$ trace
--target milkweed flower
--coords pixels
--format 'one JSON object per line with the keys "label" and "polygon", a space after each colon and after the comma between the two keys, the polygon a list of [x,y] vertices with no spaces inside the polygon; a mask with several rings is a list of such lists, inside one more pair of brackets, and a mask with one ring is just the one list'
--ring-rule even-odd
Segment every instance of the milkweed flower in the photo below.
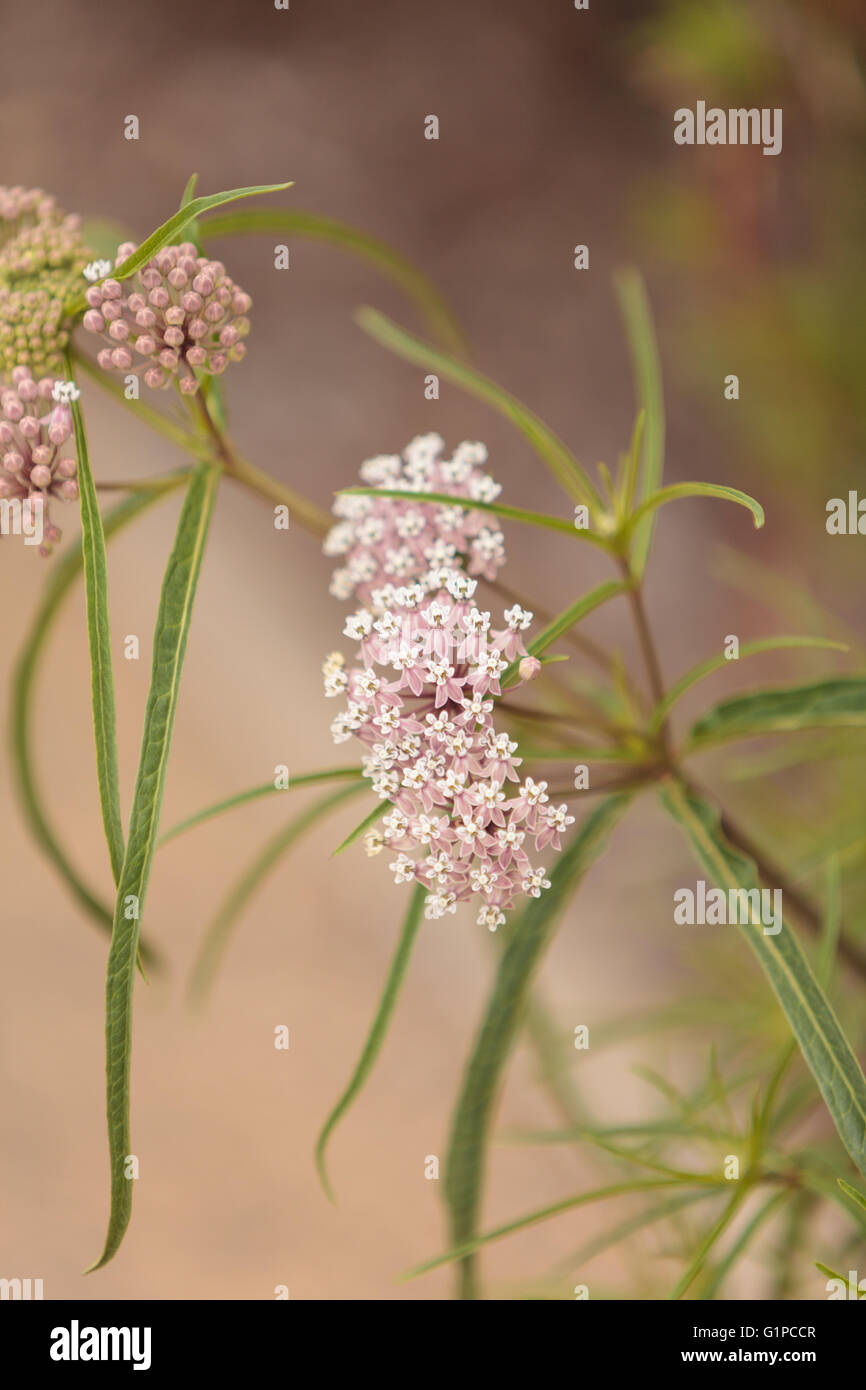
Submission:
{"label": "milkweed flower", "polygon": [[[192,395],[199,389],[195,370],[217,375],[245,355],[251,298],[227,276],[223,263],[199,255],[194,243],[166,246],[123,283],[110,277],[87,287],[83,328],[107,342],[96,358],[103,369],[127,372],[144,368],[144,382],[155,390],[177,381],[182,392]],[[137,248],[130,243],[119,246],[114,268],[120,266]]]}
{"label": "milkweed flower", "polygon": [[481,897],[479,923],[495,931],[518,896],[538,896],[549,884],[545,869],[531,864],[530,849],[553,843],[568,818],[565,806],[554,812],[547,804],[546,784],[521,779],[517,743],[494,726],[493,712],[503,673],[511,661],[526,654],[522,636],[533,616],[517,605],[506,613],[504,629],[492,629],[490,613],[479,609],[474,601],[478,581],[458,569],[441,566],[432,578],[388,590],[387,605],[361,609],[347,618],[343,634],[359,644],[358,663],[350,667],[340,652],[330,653],[323,665],[325,694],[347,700],[330,727],[337,744],[356,737],[366,750],[361,764],[377,795],[391,806],[365,847],[373,854],[387,848],[394,856],[389,865],[397,885],[420,881],[426,888],[425,917],[436,919],[455,912],[459,902]]}
{"label": "milkweed flower", "polygon": [[71,502],[78,499],[77,462],[67,448],[73,438],[73,423],[69,400],[74,398],[75,385],[47,377],[35,380],[26,366],[13,369],[11,384],[0,390],[0,503],[5,503],[4,517],[10,512],[10,504],[40,509],[42,519],[42,542],[39,553],[47,556],[62,533],[49,519],[47,505],[49,497]]}
{"label": "milkweed flower", "polygon": [[0,371],[8,376],[17,365],[28,366],[35,374],[60,370],[72,327],[64,305],[78,291],[81,272],[90,254],[82,238],[79,218],[58,208],[54,199],[42,190],[0,187]]}
{"label": "milkweed flower", "polygon": [[[342,494],[332,506],[338,520],[324,541],[325,554],[341,558],[342,564],[334,573],[329,591],[340,600],[355,597],[376,609],[387,607],[395,588],[417,579],[429,591],[438,586],[435,578],[442,566],[457,568],[492,580],[505,560],[504,538],[493,514],[471,506],[473,502],[494,502],[502,488],[480,467],[488,459],[484,444],[465,441],[457,446],[450,458],[445,456],[442,436],[434,433],[415,437],[399,455],[382,455],[364,461],[359,472],[364,483],[372,487],[405,491],[407,500]],[[435,492],[455,498],[452,505],[413,501],[412,492]]]}

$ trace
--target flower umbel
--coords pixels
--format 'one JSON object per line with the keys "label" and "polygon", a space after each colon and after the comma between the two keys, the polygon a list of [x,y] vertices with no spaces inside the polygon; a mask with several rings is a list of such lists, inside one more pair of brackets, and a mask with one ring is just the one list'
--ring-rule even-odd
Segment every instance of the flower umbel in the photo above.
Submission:
{"label": "flower umbel", "polygon": [[348,618],[344,634],[360,642],[360,663],[348,669],[340,653],[331,653],[323,667],[326,695],[346,697],[348,704],[331,725],[336,743],[356,736],[367,748],[362,767],[380,798],[393,803],[375,843],[397,854],[390,865],[397,884],[419,881],[429,888],[424,914],[431,919],[455,912],[457,903],[480,895],[483,902],[478,922],[494,930],[505,921],[504,912],[519,895],[537,896],[549,885],[544,868],[531,865],[529,846],[559,848],[558,832],[572,822],[564,805],[557,812],[547,806],[546,783],[520,782],[517,743],[493,726],[493,698],[500,694],[500,677],[511,660],[526,653],[521,634],[533,616],[517,606],[508,612],[504,630],[490,629],[490,613],[480,611],[473,602],[477,581],[458,570],[443,569],[432,597],[424,583],[404,586],[389,593],[389,606],[377,615],[365,608]]}
{"label": "flower umbel", "polygon": [[[195,370],[220,375],[232,361],[240,361],[247,351],[243,341],[249,331],[250,296],[233,283],[222,263],[199,255],[192,242],[165,247],[125,282],[110,278],[88,287],[85,297],[89,307],[83,318],[84,329],[103,338],[108,345],[98,353],[98,364],[105,370],[133,371],[143,368],[145,384],[157,390],[177,381],[183,393],[192,395],[199,389]],[[120,266],[136,249],[134,244],[120,245],[114,267]]]}
{"label": "flower umbel", "polygon": [[[385,455],[365,460],[360,469],[363,482],[373,487],[406,490],[407,500],[366,496],[338,496],[332,511],[340,519],[325,538],[325,554],[344,557],[342,566],[334,572],[330,593],[343,600],[354,595],[377,610],[387,606],[395,587],[420,578],[429,590],[438,589],[437,572],[443,567],[463,567],[470,574],[492,579],[505,560],[504,539],[491,514],[471,507],[473,501],[493,502],[502,489],[480,466],[487,460],[487,449],[482,443],[462,442],[450,458],[443,457],[444,441],[437,433],[415,437],[400,455]],[[411,492],[431,491],[455,497],[453,506],[412,501]]]}
{"label": "flower umbel", "polygon": [[12,503],[40,509],[42,517],[42,542],[39,553],[47,556],[62,534],[48,516],[47,504],[49,497],[73,502],[79,496],[76,459],[63,449],[73,437],[72,413],[68,402],[70,385],[47,376],[36,382],[26,366],[13,369],[11,385],[0,391],[0,503],[5,521]]}

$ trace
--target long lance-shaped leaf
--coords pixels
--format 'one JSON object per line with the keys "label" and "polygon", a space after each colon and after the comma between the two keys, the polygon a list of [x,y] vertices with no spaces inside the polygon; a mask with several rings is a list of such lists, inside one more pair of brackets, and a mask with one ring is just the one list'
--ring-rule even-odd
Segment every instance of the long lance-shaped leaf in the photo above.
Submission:
{"label": "long lance-shaped leaf", "polygon": [[[78,541],[60,557],[50,574],[42,600],[31,624],[29,635],[20,653],[12,680],[10,722],[11,759],[17,790],[26,821],[38,846],[54,866],[76,900],[101,929],[111,932],[112,910],[85,884],[62,845],[52,825],[37,785],[33,757],[34,688],[48,639],[66,598],[83,570],[83,553]],[[160,494],[140,494],[125,500],[104,517],[104,535],[107,542],[124,527],[167,494],[168,489]],[[145,964],[152,965],[157,961],[156,953],[143,942],[141,954]],[[183,475],[175,478],[175,486],[180,486]]]}
{"label": "long lance-shaped leaf", "polygon": [[603,506],[594,484],[560,438],[537,416],[515,397],[482,374],[408,333],[376,310],[366,307],[357,312],[356,319],[362,329],[384,346],[406,360],[450,380],[506,417],[518,428],[551,472],[570,496],[602,512]]}
{"label": "long lance-shaped leaf", "polygon": [[230,889],[215,917],[205,932],[190,977],[188,992],[190,1000],[200,1004],[204,1001],[213,983],[219,963],[223,957],[232,932],[242,912],[268,873],[275,868],[283,856],[308,829],[346,799],[366,789],[367,782],[344,787],[306,808],[268,840]]}
{"label": "long lance-shaped leaf", "polygon": [[[504,949],[489,1002],[466,1069],[453,1121],[446,1162],[445,1197],[449,1209],[452,1244],[458,1247],[475,1238],[490,1125],[504,1070],[519,1030],[532,981],[555,930],[556,922],[581,878],[603,850],[609,835],[630,801],[626,795],[609,797],[591,813],[550,874],[551,886],[540,898],[532,900],[516,920]],[[474,1263],[468,1258],[461,1267],[461,1296],[476,1298]]]}
{"label": "long lance-shaped leaf", "polygon": [[755,528],[758,529],[764,525],[765,518],[763,508],[754,498],[738,489],[726,486],[702,482],[685,482],[666,487],[649,496],[632,514],[622,529],[622,534],[632,534],[644,519],[660,507],[670,502],[682,499],[698,497],[709,497],[739,504],[751,512]]}
{"label": "long lance-shaped leaf", "polygon": [[107,1117],[111,1174],[111,1205],[104,1250],[92,1269],[102,1267],[115,1255],[123,1239],[131,1214],[133,1181],[124,1172],[130,1149],[130,1119],[129,1115],[133,981],[142,914],[156,842],[158,824],[192,610],[219,474],[216,468],[200,465],[193,474],[179,519],[174,545],[164,576],[154,636],[151,682],[146,706],[142,744],[129,824],[127,844],[119,884],[107,973],[106,1022]]}
{"label": "long lance-shaped leaf", "polygon": [[[250,186],[195,198],[182,204],[180,208],[141,243],[133,253],[118,267],[111,271],[110,278],[121,281],[129,277],[156,255],[162,247],[172,242],[192,223],[205,212],[232,201],[252,196],[268,194],[284,190],[292,186],[291,182],[272,185]],[[64,307],[68,317],[76,317],[86,309],[86,300],[83,292]]]}
{"label": "long lance-shaped leaf", "polygon": [[[659,728],[673,707],[689,689],[712,673],[729,665],[731,660],[723,654],[716,654],[693,667],[673,684],[665,697],[654,709],[650,726],[654,730]],[[828,639],[803,636],[780,636],[747,642],[739,650],[739,659],[775,650],[806,648],[830,649],[841,651],[851,650],[846,644]]]}
{"label": "long lance-shaped leaf", "polygon": [[[633,451],[642,443],[642,470],[637,495],[642,500],[658,490],[663,475],[665,447],[665,416],[661,370],[650,306],[643,281],[637,270],[622,270],[615,278],[615,285],[630,347],[638,397],[642,411],[633,441]],[[645,568],[652,539],[654,516],[650,512],[634,529],[631,552],[631,569],[640,578]],[[627,491],[632,492],[634,486],[633,479]]]}
{"label": "long lance-shaped leaf", "polygon": [[[586,529],[578,528],[570,521],[563,518],[495,502],[489,503],[473,500],[470,504],[449,494],[414,490],[410,494],[413,502],[435,503],[452,507],[465,505],[469,510],[489,512],[505,519],[562,532],[576,539],[587,542],[607,552],[612,552],[612,545],[607,538]],[[400,499],[405,502],[407,495],[405,490],[377,487],[354,487],[340,490],[339,495],[359,495]]]}
{"label": "long lance-shaped leaf", "polygon": [[866,678],[832,678],[799,687],[782,687],[734,697],[717,705],[693,726],[688,744],[690,750],[734,739],[805,729],[866,726]]}
{"label": "long lance-shaped leaf", "polygon": [[269,233],[324,242],[360,257],[373,265],[396,284],[418,308],[436,339],[450,352],[463,356],[467,354],[467,344],[457,319],[431,279],[387,243],[338,220],[303,211],[255,208],[238,210],[208,218],[202,230],[208,239],[241,234]]}
{"label": "long lance-shaped leaf", "polygon": [[376,1013],[359,1059],[347,1085],[323,1126],[316,1145],[315,1154],[316,1165],[323,1188],[332,1202],[335,1198],[326,1168],[325,1157],[328,1142],[337,1124],[354,1102],[371,1072],[381,1050],[409,963],[414,945],[421,924],[426,887],[417,883],[412,894]]}
{"label": "long lance-shaped leaf", "polygon": [[[866,1174],[866,1081],[853,1051],[798,942],[786,922],[776,934],[767,934],[750,902],[748,914],[750,920],[739,925],[754,950],[787,1017],[805,1059],[810,1068],[840,1136],[856,1168]],[[755,864],[730,846],[719,829],[719,816],[709,804],[689,792],[679,783],[669,783],[660,793],[665,808],[684,830],[698,861],[718,888],[729,894],[760,889]],[[744,916],[742,897],[736,898],[738,919]]]}
{"label": "long lance-shaped leaf", "polygon": [[[81,502],[82,546],[87,622],[90,654],[92,703],[97,779],[102,817],[114,882],[118,882],[124,858],[124,839],[120,807],[114,683],[108,602],[107,564],[102,519],[90,465],[83,416],[79,400],[71,403]],[[72,377],[71,361],[67,358],[67,376]]]}
{"label": "long lance-shaped leaf", "polygon": [[186,831],[241,805],[269,796],[303,788],[307,786],[334,780],[359,780],[362,776],[361,768],[346,767],[290,777],[288,788],[278,787],[271,781],[235,794],[199,811],[173,826],[160,837],[159,846],[164,845]]}
{"label": "long lance-shaped leaf", "polygon": [[[609,600],[627,589],[628,585],[620,581],[608,581],[598,586],[573,604],[559,615],[529,644],[527,650],[530,656],[539,656],[551,645],[597,608]],[[506,668],[501,677],[500,683],[503,690],[512,683],[520,665],[520,659],[516,659]]]}

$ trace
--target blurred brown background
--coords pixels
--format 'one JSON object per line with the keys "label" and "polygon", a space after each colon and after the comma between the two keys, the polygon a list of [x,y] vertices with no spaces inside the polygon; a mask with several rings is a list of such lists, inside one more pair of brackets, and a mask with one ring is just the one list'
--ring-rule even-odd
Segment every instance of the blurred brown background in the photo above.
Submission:
{"label": "blurred brown background", "polygon": [[[858,62],[863,12],[853,5],[623,4],[576,12],[567,0],[363,4],[294,0],[286,14],[269,3],[44,3],[4,15],[3,183],[44,187],[85,217],[113,217],[141,238],[172,213],[193,170],[203,191],[294,179],[281,202],[343,219],[392,243],[430,274],[458,312],[480,367],[546,417],[586,463],[615,462],[633,427],[632,373],[610,282],[615,266],[638,263],[650,285],[667,383],[669,478],[702,477],[747,488],[768,506],[761,534],[739,510],[694,503],[663,516],[647,592],[668,673],[676,674],[736,631],[743,639],[780,629],[774,612],[716,581],[710,562],[720,541],[794,576],[854,623],[864,569],[857,541],[825,537],[824,501],[862,483],[862,153],[864,102]],[[270,1298],[281,1283],[298,1299],[447,1298],[448,1275],[401,1285],[399,1272],[441,1248],[445,1229],[424,1156],[444,1153],[450,1107],[494,959],[469,912],[426,926],[392,1032],[372,1080],[332,1143],[337,1210],[320,1193],[311,1162],[316,1132],[352,1068],[378,995],[402,907],[382,861],[329,853],[360,813],[353,803],[275,873],[245,915],[206,1017],[186,1013],[182,986],[199,937],[223,890],[285,814],[271,802],[245,808],[176,842],[156,860],[145,925],[171,961],[168,977],[136,990],[132,1142],[142,1164],[131,1230],[119,1257],[100,1274],[79,1276],[99,1250],[108,1195],[101,1066],[105,943],[71,904],[23,830],[3,776],[1,1275],[43,1277],[46,1297]],[[327,247],[293,240],[289,273],[273,271],[273,235],[214,246],[255,302],[248,360],[227,377],[234,436],[248,456],[327,506],[367,455],[398,450],[416,432],[485,439],[508,501],[560,508],[553,483],[507,424],[445,385],[440,402],[425,402],[421,374],[368,341],[351,320],[356,305],[370,302],[417,330],[413,309],[370,268]],[[318,669],[339,640],[343,609],[326,593],[330,566],[302,531],[274,532],[268,508],[227,484],[218,503],[186,666],[163,824],[269,776],[278,762],[298,773],[336,762]],[[624,827],[563,925],[545,980],[565,1030],[651,1004],[683,977],[668,892],[692,870],[651,803]],[[94,884],[110,883],[96,802],[81,589],[65,609],[39,690],[40,770],[55,822]],[[168,500],[111,546],[110,575],[125,811],[137,761],[156,601],[178,503]],[[672,110],[700,98],[727,103],[784,107],[784,153],[772,160],[755,148],[703,151],[673,145]],[[587,1184],[589,1168],[563,1150],[496,1149],[486,1212],[491,1225]],[[96,477],[138,476],[173,466],[179,458],[88,385],[84,396]],[[504,1242],[485,1257],[493,1291],[524,1285],[609,1219],[595,1208]],[[508,583],[559,609],[597,574],[595,560],[511,531]],[[1,546],[4,668],[10,668],[51,563],[9,541]],[[626,1044],[579,1061],[587,1094],[628,1116],[644,1095],[631,1070],[642,1044]],[[502,1117],[511,1126],[551,1122],[523,1053],[512,1069]],[[599,1286],[637,1295],[642,1277],[614,1254],[594,1265]],[[613,608],[594,633],[630,643],[624,615]],[[741,402],[723,402],[722,377],[740,373]],[[141,661],[122,660],[122,638],[139,634]],[[761,674],[827,668],[779,659]],[[590,271],[572,269],[574,244],[590,246]],[[288,1055],[271,1045],[277,1023],[292,1029]],[[126,114],[140,116],[141,140],[122,139]],[[424,116],[439,116],[440,141],[423,139]],[[734,671],[716,689],[749,683]]]}

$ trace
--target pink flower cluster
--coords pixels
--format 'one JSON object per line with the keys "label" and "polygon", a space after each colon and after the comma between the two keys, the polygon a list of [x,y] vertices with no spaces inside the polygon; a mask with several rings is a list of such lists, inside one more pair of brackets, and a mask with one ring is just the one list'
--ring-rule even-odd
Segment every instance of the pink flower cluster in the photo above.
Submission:
{"label": "pink flower cluster", "polygon": [[[222,263],[201,257],[192,243],[167,246],[123,283],[109,277],[85,291],[89,308],[83,318],[84,329],[105,339],[109,345],[97,354],[102,369],[128,371],[144,364],[135,362],[135,355],[149,363],[143,377],[148,386],[157,390],[177,379],[183,393],[192,395],[199,389],[194,369],[220,375],[231,361],[240,361],[246,350],[243,340],[249,331],[250,296],[236,286],[226,273]],[[134,243],[119,246],[115,267],[120,265],[136,250]]]}
{"label": "pink flower cluster", "polygon": [[79,496],[76,458],[63,453],[63,448],[73,437],[72,415],[67,399],[71,383],[59,382],[49,376],[35,381],[27,367],[19,366],[12,371],[11,384],[0,390],[0,499],[26,507],[31,514],[37,507],[42,513],[42,542],[39,553],[47,556],[62,534],[47,516],[47,498],[53,497],[72,502]]}
{"label": "pink flower cluster", "polygon": [[[443,457],[444,440],[436,433],[415,437],[400,455],[383,455],[364,461],[360,473],[367,486],[406,491],[407,500],[346,495],[338,496],[332,510],[340,519],[327,536],[324,547],[326,555],[343,557],[342,566],[334,572],[330,593],[342,600],[355,595],[362,601],[380,607],[394,587],[423,576],[434,576],[444,566],[457,567],[492,580],[505,560],[504,539],[493,514],[472,507],[472,502],[493,502],[502,488],[479,466],[487,460],[486,446],[471,441],[459,444],[450,458]],[[413,501],[411,493],[424,491],[444,494],[455,499],[451,505]]]}
{"label": "pink flower cluster", "polygon": [[348,618],[343,634],[360,643],[359,664],[348,669],[340,652],[328,657],[323,668],[327,696],[346,696],[347,705],[330,726],[336,743],[356,736],[367,749],[362,767],[380,798],[393,804],[379,831],[368,833],[367,850],[375,854],[385,847],[396,854],[390,865],[397,883],[420,882],[426,886],[425,917],[436,918],[455,912],[457,903],[479,895],[485,900],[477,921],[493,931],[505,921],[504,912],[520,894],[538,897],[549,884],[545,869],[532,864],[529,850],[560,849],[560,833],[574,822],[565,806],[549,806],[545,782],[520,781],[516,742],[494,728],[492,710],[506,666],[526,653],[522,636],[533,616],[517,605],[505,612],[505,629],[491,629],[490,614],[472,602],[478,582],[457,569],[440,568],[432,595],[429,583],[412,583],[395,590],[378,616],[364,608]]}

